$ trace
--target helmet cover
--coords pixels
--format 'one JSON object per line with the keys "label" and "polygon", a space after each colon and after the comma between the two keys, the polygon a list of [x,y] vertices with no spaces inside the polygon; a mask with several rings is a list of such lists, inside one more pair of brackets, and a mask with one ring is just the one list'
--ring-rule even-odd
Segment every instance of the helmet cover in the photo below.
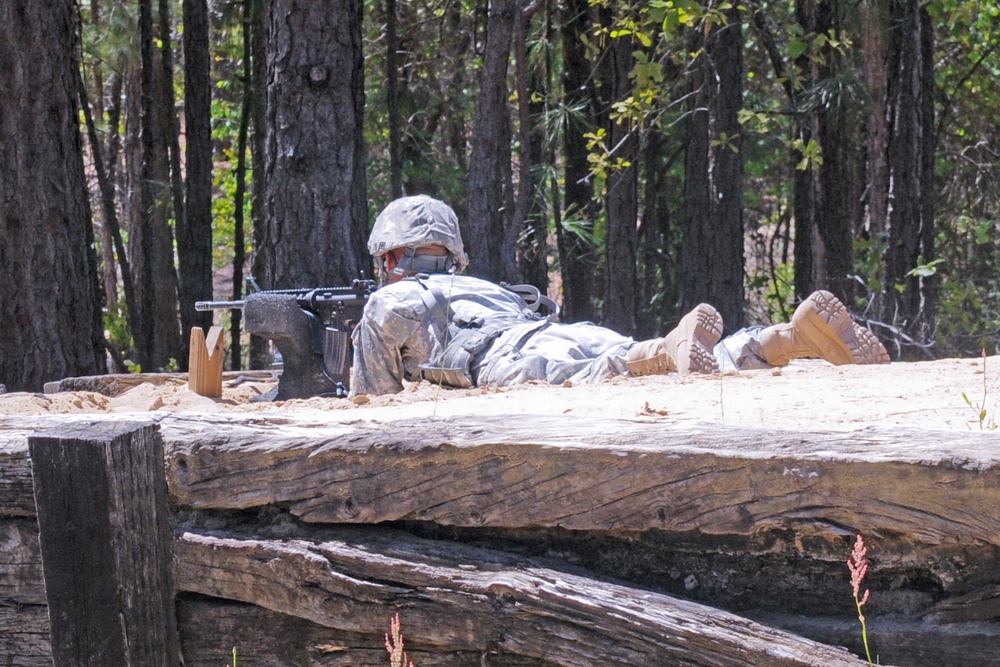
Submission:
{"label": "helmet cover", "polygon": [[443,202],[425,195],[417,195],[397,199],[388,204],[377,217],[368,241],[368,250],[373,257],[379,257],[391,250],[402,248],[418,249],[432,245],[440,245],[450,252],[457,272],[463,271],[468,263],[462,240],[457,216],[452,208]]}

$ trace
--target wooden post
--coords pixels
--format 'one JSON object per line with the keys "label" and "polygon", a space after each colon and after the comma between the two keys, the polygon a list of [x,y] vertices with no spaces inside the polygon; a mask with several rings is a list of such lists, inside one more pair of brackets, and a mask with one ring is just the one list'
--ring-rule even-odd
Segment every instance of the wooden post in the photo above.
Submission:
{"label": "wooden post", "polygon": [[39,528],[42,563],[50,622],[53,663],[54,667],[81,667],[175,665],[180,661],[174,603],[175,581],[172,556],[172,534],[169,523],[163,445],[157,425],[107,421],[40,431],[28,438]]}
{"label": "wooden post", "polygon": [[222,348],[222,328],[218,326],[212,326],[206,339],[204,332],[200,327],[193,327],[191,331],[189,359],[189,389],[200,395],[213,398],[219,398],[222,394],[222,377],[224,354]]}

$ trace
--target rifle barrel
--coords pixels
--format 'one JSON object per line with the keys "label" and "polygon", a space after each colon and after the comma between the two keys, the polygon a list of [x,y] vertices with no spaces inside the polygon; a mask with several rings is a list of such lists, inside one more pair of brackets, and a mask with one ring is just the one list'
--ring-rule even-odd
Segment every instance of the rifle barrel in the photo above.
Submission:
{"label": "rifle barrel", "polygon": [[245,300],[239,300],[235,301],[199,301],[195,302],[195,310],[198,311],[223,310],[234,309],[243,309],[245,304]]}

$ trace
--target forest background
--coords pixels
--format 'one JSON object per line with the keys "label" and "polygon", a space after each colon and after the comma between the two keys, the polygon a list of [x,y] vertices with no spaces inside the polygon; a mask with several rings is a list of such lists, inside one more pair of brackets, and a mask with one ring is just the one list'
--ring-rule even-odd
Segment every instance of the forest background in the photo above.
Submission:
{"label": "forest background", "polygon": [[[194,312],[195,300],[241,297],[248,271],[264,289],[343,285],[372,273],[364,242],[374,213],[401,194],[429,193],[450,203],[459,212],[473,276],[537,284],[558,298],[565,321],[593,320],[640,338],[664,333],[686,310],[703,300],[718,306],[730,331],[746,324],[786,320],[797,301],[818,287],[832,290],[880,337],[897,360],[1000,352],[996,175],[1000,127],[1000,10],[995,3],[969,0],[755,0],[742,3],[684,0],[215,0],[50,0],[14,0],[0,7],[0,216],[0,381],[10,390],[38,391],[46,380],[115,370],[183,370],[190,327],[211,325],[211,313]],[[233,346],[229,367],[267,364],[263,344]],[[240,340],[238,310],[227,324]]]}

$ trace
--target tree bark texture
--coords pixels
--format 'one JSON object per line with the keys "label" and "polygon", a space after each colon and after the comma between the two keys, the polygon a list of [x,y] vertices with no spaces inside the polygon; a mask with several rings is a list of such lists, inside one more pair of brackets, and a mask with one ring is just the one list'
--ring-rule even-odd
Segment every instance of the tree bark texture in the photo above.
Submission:
{"label": "tree bark texture", "polygon": [[[252,247],[258,250],[252,254],[251,277],[262,280],[266,273],[268,251],[263,249],[270,230],[265,208],[266,191],[264,186],[266,134],[267,49],[271,2],[265,0],[249,0],[246,9],[249,14],[249,28],[251,32],[251,45],[250,94],[249,98],[251,133],[251,173],[259,175],[251,181]],[[250,336],[249,369],[265,369],[269,363],[269,340],[260,336]]]}
{"label": "tree bark texture", "polygon": [[[0,6],[0,84],[6,95],[0,115],[0,233],[0,265],[5,273],[0,286],[0,380],[11,391],[39,391],[44,382],[72,375],[105,372],[100,291],[78,116],[79,79],[76,4],[67,0],[45,4],[18,0]],[[16,142],[13,137],[28,137]]]}
{"label": "tree bark texture", "polygon": [[193,327],[200,327],[207,332],[213,324],[213,313],[194,311],[194,301],[213,299],[212,233],[213,151],[211,132],[211,57],[209,51],[209,13],[207,0],[184,0],[183,7],[184,24],[183,43],[184,52],[185,128],[186,137],[185,152],[185,172],[184,226],[179,230],[177,248],[179,272],[179,290],[183,340]]}
{"label": "tree bark texture", "polygon": [[[545,205],[545,165],[555,163],[554,154],[546,155],[545,131],[542,122],[547,105],[549,70],[549,59],[545,58],[542,65],[528,63],[527,33],[531,30],[531,21],[537,10],[533,14],[523,10],[515,24],[515,56],[517,63],[517,80],[520,146],[518,187],[515,219],[521,230],[517,242],[518,280],[538,287],[544,295],[548,290],[548,218]],[[549,34],[551,18],[546,10],[542,12],[542,34]]]}
{"label": "tree bark texture", "polygon": [[[818,136],[821,146],[823,159],[818,176],[820,196],[816,218],[818,232],[823,244],[824,278],[823,288],[831,291],[845,304],[853,304],[854,280],[853,222],[856,216],[856,194],[850,184],[854,182],[854,164],[857,142],[852,131],[853,104],[847,91],[837,89],[826,104],[818,110]],[[841,15],[843,11],[839,0],[815,4],[816,18],[816,33],[842,35]],[[822,59],[818,67],[818,77],[821,82],[835,81],[838,72],[844,68],[836,48],[826,45],[822,51]]]}
{"label": "tree bark texture", "polygon": [[[607,287],[603,323],[611,329],[627,335],[633,335],[635,327],[636,299],[638,291],[636,270],[638,235],[637,231],[638,211],[638,128],[626,119],[610,120],[609,135],[612,151],[611,158],[613,165],[621,159],[622,168],[612,170],[607,177],[607,234],[606,239]],[[633,92],[629,77],[634,61],[632,52],[640,46],[628,37],[620,37],[611,41],[608,51],[612,93],[616,102],[624,101]]]}
{"label": "tree bark texture", "polygon": [[887,4],[873,0],[866,0],[859,5],[862,26],[861,43],[865,81],[868,93],[866,136],[867,147],[865,215],[865,226],[873,238],[885,233],[888,208],[888,192],[889,180],[886,148],[888,132],[886,111],[888,78],[887,67],[887,45],[889,29],[887,22]]}
{"label": "tree bark texture", "polygon": [[278,0],[270,4],[267,49],[264,168],[262,232],[256,245],[260,260],[257,278],[266,289],[343,285],[358,277],[371,277],[371,261],[366,248],[368,229],[363,133],[362,0],[310,2],[305,0]]}
{"label": "tree bark texture", "polygon": [[462,226],[466,252],[469,258],[469,274],[496,282],[516,282],[516,263],[515,250],[516,230],[512,230],[514,209],[511,164],[511,131],[507,74],[515,21],[520,20],[520,0],[493,0],[489,6],[486,47],[473,133],[467,190],[466,217]]}
{"label": "tree bark texture", "polygon": [[127,95],[133,102],[127,122],[127,140],[131,145],[127,159],[131,159],[129,250],[132,261],[136,300],[138,305],[139,325],[133,332],[139,364],[145,372],[166,368],[171,360],[180,361],[182,347],[177,309],[177,275],[174,263],[174,237],[169,225],[170,189],[169,153],[164,140],[168,133],[163,130],[168,118],[162,102],[163,71],[153,49],[152,0],[140,0],[139,5],[140,43],[140,68]]}
{"label": "tree bark texture", "polygon": [[742,211],[743,201],[742,129],[737,115],[742,107],[743,67],[740,11],[735,8],[727,12],[728,22],[724,25],[714,25],[707,36],[695,32],[693,52],[702,51],[692,65],[691,86],[693,108],[688,121],[688,143],[686,155],[685,207],[680,278],[682,311],[686,312],[703,301],[715,306],[723,317],[727,332],[740,328],[745,324],[744,299],[744,240]]}
{"label": "tree bark texture", "polygon": [[910,274],[918,265],[934,260],[934,194],[933,182],[934,117],[933,24],[927,12],[916,0],[899,0],[891,5],[893,31],[891,35],[890,70],[896,74],[890,78],[888,113],[889,120],[888,155],[889,180],[888,209],[886,218],[887,242],[883,287],[884,305],[883,320],[897,325],[909,336],[921,342],[932,341],[936,302],[936,276]]}
{"label": "tree bark texture", "polygon": [[[177,253],[187,252],[186,246],[182,251],[183,239],[189,238],[186,216],[184,176],[181,165],[180,126],[176,106],[173,28],[170,0],[158,0],[158,11],[159,26],[157,47],[159,71],[155,109],[155,126],[166,154],[165,167],[169,177],[169,206],[164,202],[164,210],[168,221],[166,225],[172,237],[170,247],[172,252],[177,239]],[[185,303],[182,283],[197,278],[197,266],[183,266],[178,262],[176,266],[171,251],[169,269],[175,276],[175,292],[171,303],[162,305],[164,319],[168,312],[174,323],[172,328],[178,332],[175,351],[167,358],[175,361],[174,366],[186,369],[189,356],[189,335],[191,323],[196,321],[207,322],[206,329],[211,326],[211,313],[195,313],[193,303]],[[196,36],[200,29],[196,24],[194,30]],[[165,364],[159,362],[157,368],[164,368]],[[211,287],[208,293],[210,299]]]}
{"label": "tree bark texture", "polygon": [[566,213],[563,223],[556,229],[562,284],[562,319],[567,322],[596,321],[593,299],[595,287],[597,256],[588,236],[577,231],[581,226],[591,231],[596,214],[593,199],[593,191],[585,135],[594,125],[591,87],[593,73],[583,40],[589,33],[592,24],[588,0],[568,0],[565,4],[560,28],[564,62],[563,85],[566,97],[566,106],[577,111],[567,115],[567,124],[563,132],[565,196],[564,206]]}

